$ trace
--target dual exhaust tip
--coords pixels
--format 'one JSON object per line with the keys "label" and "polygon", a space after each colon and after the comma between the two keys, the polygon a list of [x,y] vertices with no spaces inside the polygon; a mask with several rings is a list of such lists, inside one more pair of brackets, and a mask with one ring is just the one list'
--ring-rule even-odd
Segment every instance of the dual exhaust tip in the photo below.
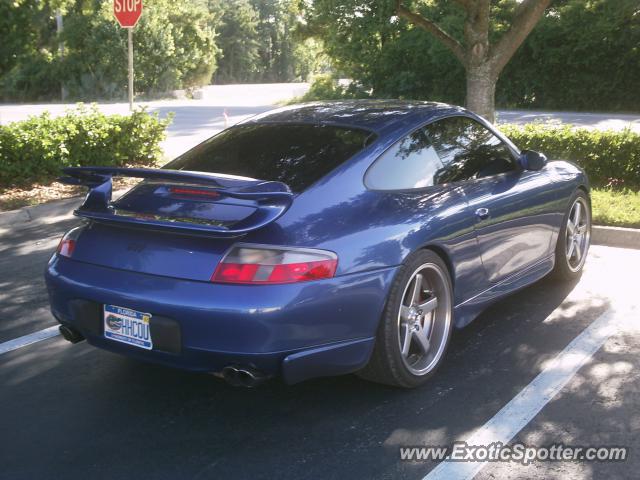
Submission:
{"label": "dual exhaust tip", "polygon": [[65,325],[59,325],[59,331],[63,338],[73,344],[77,343],[85,339],[83,335],[72,327]]}
{"label": "dual exhaust tip", "polygon": [[[233,366],[224,367],[221,373],[222,378],[228,383],[234,386],[241,387],[254,387],[266,381],[269,377],[263,373],[251,367]],[[74,344],[84,340],[84,336],[74,328],[64,324],[59,326],[59,330],[64,339]]]}
{"label": "dual exhaust tip", "polygon": [[234,366],[228,366],[223,369],[221,373],[224,380],[231,385],[239,387],[245,387],[249,388],[254,387],[262,383],[268,379],[268,376],[264,374],[264,373],[250,367]]}

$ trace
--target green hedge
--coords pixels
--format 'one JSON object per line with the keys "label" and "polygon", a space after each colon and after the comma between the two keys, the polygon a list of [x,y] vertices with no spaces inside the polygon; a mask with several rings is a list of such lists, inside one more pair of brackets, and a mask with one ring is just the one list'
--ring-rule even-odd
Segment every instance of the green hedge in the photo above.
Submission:
{"label": "green hedge", "polygon": [[49,182],[59,176],[62,167],[95,165],[106,166],[139,165],[152,165],[162,158],[160,143],[165,137],[165,130],[172,118],[159,119],[157,114],[150,115],[141,108],[128,115],[104,115],[95,107],[80,106],[59,117],[52,117],[47,113],[0,127],[0,188],[13,187],[27,187],[37,182]]}
{"label": "green hedge", "polygon": [[523,125],[500,125],[500,130],[512,140],[519,148],[540,151],[552,159],[571,160],[584,168],[593,186],[628,187],[634,189],[640,188],[640,135],[629,130],[617,131],[603,131],[567,126],[555,126],[538,123]]}

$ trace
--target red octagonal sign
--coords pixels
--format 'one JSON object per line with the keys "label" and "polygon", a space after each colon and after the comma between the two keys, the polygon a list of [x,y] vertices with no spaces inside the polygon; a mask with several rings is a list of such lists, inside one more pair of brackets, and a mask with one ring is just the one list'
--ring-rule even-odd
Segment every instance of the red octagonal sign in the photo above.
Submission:
{"label": "red octagonal sign", "polygon": [[134,27],[138,21],[141,15],[143,6],[142,0],[114,0],[114,14],[119,23],[123,27]]}

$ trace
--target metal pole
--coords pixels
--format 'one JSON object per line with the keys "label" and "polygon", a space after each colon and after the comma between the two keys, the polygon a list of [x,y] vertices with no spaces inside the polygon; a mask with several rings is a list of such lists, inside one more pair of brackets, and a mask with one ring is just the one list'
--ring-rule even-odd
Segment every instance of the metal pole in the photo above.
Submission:
{"label": "metal pole", "polygon": [[127,28],[128,32],[128,90],[129,110],[133,111],[134,89],[133,56],[133,38],[132,33],[133,27]]}

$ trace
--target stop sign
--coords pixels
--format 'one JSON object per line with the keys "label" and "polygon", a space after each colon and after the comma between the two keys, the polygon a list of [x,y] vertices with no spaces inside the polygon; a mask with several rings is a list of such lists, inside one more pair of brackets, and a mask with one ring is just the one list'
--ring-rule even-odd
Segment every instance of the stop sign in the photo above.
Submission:
{"label": "stop sign", "polygon": [[140,18],[142,11],[142,0],[114,0],[114,14],[119,23],[123,27],[134,27]]}

